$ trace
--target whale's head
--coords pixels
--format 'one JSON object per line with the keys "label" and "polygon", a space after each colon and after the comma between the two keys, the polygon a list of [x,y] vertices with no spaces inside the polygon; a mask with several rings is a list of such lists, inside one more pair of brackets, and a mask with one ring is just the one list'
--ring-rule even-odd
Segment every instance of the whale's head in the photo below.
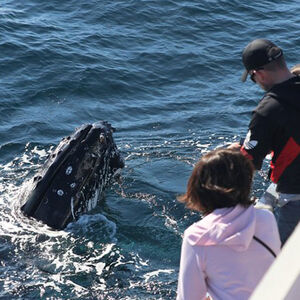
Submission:
{"label": "whale's head", "polygon": [[113,133],[115,130],[108,122],[101,121],[88,126],[89,127],[84,126],[80,128],[75,132],[74,137],[78,133],[84,135],[77,150],[74,163],[76,170],[74,177],[78,180],[82,180],[86,177],[86,173],[97,179],[99,185],[103,184],[105,186],[117,175],[124,166],[124,161],[113,139]]}
{"label": "whale's head", "polygon": [[30,216],[42,221],[55,229],[62,229],[70,222],[77,219],[80,214],[89,211],[95,207],[101,198],[106,187],[120,174],[120,170],[124,167],[124,161],[113,139],[113,133],[115,130],[110,124],[104,121],[100,121],[93,124],[84,125],[75,130],[73,134],[63,139],[51,154],[38,175],[34,177],[33,184],[27,198],[25,203],[22,208],[25,215]]}

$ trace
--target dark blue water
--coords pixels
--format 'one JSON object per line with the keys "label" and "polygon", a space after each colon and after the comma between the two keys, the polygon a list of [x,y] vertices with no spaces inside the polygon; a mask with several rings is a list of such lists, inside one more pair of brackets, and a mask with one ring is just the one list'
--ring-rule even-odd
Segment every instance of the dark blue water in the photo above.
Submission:
{"label": "dark blue water", "polygon": [[[269,38],[284,49],[289,67],[299,62],[300,26],[298,1],[236,1],[170,1],[98,1],[94,0],[60,1],[21,1],[3,0],[0,6],[0,252],[0,299],[175,299],[180,254],[181,238],[184,229],[199,218],[198,214],[188,211],[176,201],[176,196],[184,192],[193,165],[204,152],[237,140],[246,133],[251,112],[262,94],[258,87],[248,82],[242,85],[240,78],[243,71],[240,55],[243,48],[252,38]],[[84,216],[65,231],[54,231],[23,216],[19,209],[23,199],[20,195],[33,175],[42,165],[47,155],[60,140],[82,124],[93,122],[106,119],[116,128],[115,139],[126,161],[122,186],[116,184],[107,191],[105,200],[91,213]],[[258,197],[267,183],[263,171],[256,175],[253,192]]]}

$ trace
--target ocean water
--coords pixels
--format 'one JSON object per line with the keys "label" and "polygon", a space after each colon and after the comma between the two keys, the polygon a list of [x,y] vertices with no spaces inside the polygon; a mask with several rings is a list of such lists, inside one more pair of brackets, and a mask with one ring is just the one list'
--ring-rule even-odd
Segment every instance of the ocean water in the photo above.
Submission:
{"label": "ocean water", "polygon": [[[289,67],[299,62],[300,34],[299,1],[234,0],[172,1],[137,0],[117,1],[75,0],[63,1],[22,1],[2,0],[0,6],[0,249],[0,299],[175,299],[176,293],[181,241],[184,229],[199,219],[199,214],[187,210],[175,198],[184,192],[192,168],[202,154],[210,150],[238,140],[245,135],[252,110],[263,94],[251,81],[244,84],[239,80],[242,73],[241,51],[250,40],[257,38],[269,38],[283,48]],[[115,184],[107,190],[105,198],[94,211],[83,216],[64,231],[53,231],[44,225],[24,217],[20,211],[22,195],[33,175],[41,168],[47,156],[62,137],[70,134],[77,126],[107,119],[117,130],[114,137],[127,165],[122,173],[122,185]],[[267,167],[256,174],[252,193],[258,198],[268,183],[265,177]]]}

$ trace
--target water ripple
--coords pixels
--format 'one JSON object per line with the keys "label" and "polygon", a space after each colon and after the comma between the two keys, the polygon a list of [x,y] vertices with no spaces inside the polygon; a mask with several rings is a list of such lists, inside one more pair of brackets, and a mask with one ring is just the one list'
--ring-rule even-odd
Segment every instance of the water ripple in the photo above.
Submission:
{"label": "water ripple", "polygon": [[[4,0],[0,8],[0,29],[2,33],[0,41],[0,207],[0,298],[7,299],[175,299],[181,239],[184,229],[200,217],[195,213],[188,211],[175,198],[183,192],[192,167],[201,155],[212,149],[226,145],[244,135],[252,111],[262,94],[255,85],[239,82],[243,69],[240,56],[243,48],[252,38],[265,37],[273,40],[283,48],[289,65],[299,64],[297,50],[300,43],[296,1],[198,1],[189,0],[185,1],[95,1],[40,1],[32,0],[20,2]],[[122,186],[113,186],[107,192],[106,200],[90,214],[70,225],[66,231],[56,232],[35,221],[24,217],[20,211],[25,192],[32,177],[61,138],[69,134],[80,124],[106,119],[116,128],[115,139],[126,159]],[[262,172],[255,178],[254,193],[259,194],[267,183]]]}

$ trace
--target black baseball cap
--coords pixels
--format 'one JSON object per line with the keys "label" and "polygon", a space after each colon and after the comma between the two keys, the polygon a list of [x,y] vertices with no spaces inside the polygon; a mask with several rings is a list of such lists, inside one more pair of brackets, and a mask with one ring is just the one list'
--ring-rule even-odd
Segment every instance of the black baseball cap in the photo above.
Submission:
{"label": "black baseball cap", "polygon": [[242,57],[243,63],[246,69],[243,74],[241,78],[242,81],[245,82],[247,78],[249,71],[252,70],[258,69],[263,66],[279,58],[283,55],[283,51],[273,43],[271,41],[264,39],[256,39],[247,45],[243,51]]}

